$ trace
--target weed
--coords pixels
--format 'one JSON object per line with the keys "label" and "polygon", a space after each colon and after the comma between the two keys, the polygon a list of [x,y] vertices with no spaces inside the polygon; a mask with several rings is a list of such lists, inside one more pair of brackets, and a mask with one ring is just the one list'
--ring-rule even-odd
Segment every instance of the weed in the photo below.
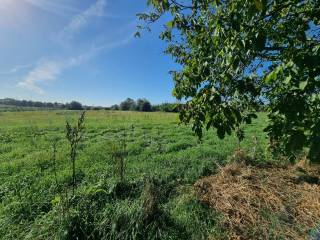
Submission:
{"label": "weed", "polygon": [[120,182],[124,182],[125,180],[125,169],[126,171],[125,159],[127,155],[127,138],[126,129],[124,129],[121,137],[117,141],[113,141],[111,144],[111,156],[116,168],[115,167],[115,172],[118,177]]}
{"label": "weed", "polygon": [[84,130],[85,112],[82,112],[79,118],[76,126],[72,127],[68,121],[66,123],[66,137],[69,142],[70,146],[70,158],[72,165],[72,170],[73,188],[73,196],[75,191],[76,183],[76,161],[77,151],[78,145],[81,140],[83,136]]}

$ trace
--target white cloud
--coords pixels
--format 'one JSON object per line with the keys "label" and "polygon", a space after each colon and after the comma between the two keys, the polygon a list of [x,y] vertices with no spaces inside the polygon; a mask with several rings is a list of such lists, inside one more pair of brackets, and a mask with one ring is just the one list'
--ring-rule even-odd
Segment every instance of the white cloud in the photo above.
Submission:
{"label": "white cloud", "polygon": [[74,16],[66,27],[62,30],[61,34],[60,34],[63,39],[68,38],[72,38],[74,34],[78,32],[83,28],[87,26],[93,18],[106,16],[105,15],[105,8],[107,3],[106,0],[97,0],[97,1],[84,11],[79,14]]}
{"label": "white cloud", "polygon": [[101,45],[92,47],[86,52],[75,57],[68,58],[64,60],[45,60],[41,61],[38,65],[28,72],[26,76],[17,84],[18,87],[22,87],[26,89],[30,90],[38,94],[44,94],[45,92],[40,85],[44,83],[56,80],[59,75],[65,70],[82,64],[96,56],[103,51],[115,49],[116,48],[129,43],[133,38],[133,32],[132,34],[122,39],[115,41],[111,42],[107,42]]}
{"label": "white cloud", "polygon": [[[116,48],[129,43],[133,39],[135,22],[133,22],[114,35],[122,35],[122,38],[114,39],[112,41],[109,39],[99,44],[94,45],[81,54],[72,57],[61,59],[47,59],[38,61],[35,67],[31,65],[32,69],[18,82],[17,86],[25,88],[38,94],[44,94],[43,84],[56,80],[64,71],[70,68],[78,66],[88,61],[102,52]],[[89,25],[93,18],[106,16],[105,9],[107,0],[97,0],[91,6],[79,14],[75,15],[60,34],[60,40],[70,39],[84,28]],[[47,0],[24,0],[36,3],[47,2]],[[128,31],[129,27],[130,35],[127,35]]]}
{"label": "white cloud", "polygon": [[27,75],[22,81],[18,83],[18,86],[26,88],[35,92],[39,94],[43,94],[45,92],[37,85],[39,82],[43,82],[53,80],[60,74],[64,67],[61,63],[53,61],[44,61],[44,62],[40,64],[30,71]]}

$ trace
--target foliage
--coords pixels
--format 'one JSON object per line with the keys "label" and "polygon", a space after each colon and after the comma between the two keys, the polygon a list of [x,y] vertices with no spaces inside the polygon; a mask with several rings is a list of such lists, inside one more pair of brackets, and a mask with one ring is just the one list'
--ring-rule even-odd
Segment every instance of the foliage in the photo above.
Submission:
{"label": "foliage", "polygon": [[44,102],[23,100],[19,100],[8,98],[4,98],[6,99],[0,99],[0,105],[7,106],[15,107],[28,108],[26,107],[33,108],[38,108],[57,109],[63,109],[65,108],[65,104],[54,102],[56,103]]}
{"label": "foliage", "polygon": [[172,17],[166,24],[160,37],[168,43],[166,52],[172,55],[176,62],[183,66],[182,70],[172,72],[175,85],[173,93],[179,99],[184,99],[188,102],[180,115],[181,121],[187,123],[192,122],[194,131],[201,137],[203,128],[215,128],[220,139],[245,123],[250,123],[262,101],[268,104],[269,125],[266,129],[271,143],[277,145],[280,152],[292,158],[305,147],[309,147],[309,158],[313,161],[320,161],[320,124],[319,120],[320,84],[320,34],[320,12],[319,1],[309,0],[305,1],[287,0],[282,1],[274,0],[237,0],[233,1],[205,0],[184,1],[174,0],[147,0],[148,4],[153,8],[152,12],[139,14],[139,18],[146,21],[146,28],[150,29],[148,24],[158,21],[163,15]]}
{"label": "foliage", "polygon": [[135,110],[136,108],[136,104],[134,100],[130,98],[127,98],[127,99],[120,103],[120,110],[124,111]]}
{"label": "foliage", "polygon": [[150,102],[146,99],[138,99],[136,104],[137,106],[136,110],[137,109],[139,111],[146,112],[150,112],[152,111],[152,107]]}
{"label": "foliage", "polygon": [[157,105],[153,105],[152,107],[153,111],[170,112],[178,112],[182,109],[183,105],[178,103],[164,103]]}
{"label": "foliage", "polygon": [[19,100],[8,98],[4,98],[6,99],[0,99],[0,111],[19,111],[40,110],[57,110],[61,109],[74,110],[100,110],[104,108],[102,107],[85,106],[80,103],[81,102],[74,101],[64,104],[65,103],[61,103],[53,102],[55,103],[47,102],[34,101],[26,100]]}
{"label": "foliage", "polygon": [[83,107],[81,103],[76,101],[73,101],[71,102],[67,104],[66,103],[66,108],[69,110],[83,110]]}
{"label": "foliage", "polygon": [[119,105],[115,104],[116,105],[113,105],[109,108],[112,110],[119,110],[120,109]]}

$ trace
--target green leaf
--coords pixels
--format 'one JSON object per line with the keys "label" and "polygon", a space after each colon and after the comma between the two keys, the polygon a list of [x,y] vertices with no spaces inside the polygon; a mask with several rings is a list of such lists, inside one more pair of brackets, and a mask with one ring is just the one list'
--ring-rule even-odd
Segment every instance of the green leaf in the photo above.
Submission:
{"label": "green leaf", "polygon": [[259,11],[262,11],[263,9],[263,5],[262,1],[258,0],[255,0],[254,3],[256,7]]}
{"label": "green leaf", "polygon": [[276,79],[277,77],[278,72],[276,70],[275,68],[275,70],[271,72],[267,75],[265,79],[265,83],[268,83],[266,84],[270,83]]}
{"label": "green leaf", "polygon": [[308,84],[308,80],[304,81],[303,81],[299,83],[299,89],[303,91],[307,85]]}
{"label": "green leaf", "polygon": [[166,26],[169,28],[173,28],[174,24],[174,21],[170,21],[166,23]]}
{"label": "green leaf", "polygon": [[285,81],[284,82],[285,84],[289,84],[292,78],[291,74],[290,76],[286,77]]}
{"label": "green leaf", "polygon": [[270,83],[276,80],[278,76],[279,73],[283,73],[283,65],[280,65],[277,67],[271,72],[267,75],[264,81],[266,82],[264,83]]}

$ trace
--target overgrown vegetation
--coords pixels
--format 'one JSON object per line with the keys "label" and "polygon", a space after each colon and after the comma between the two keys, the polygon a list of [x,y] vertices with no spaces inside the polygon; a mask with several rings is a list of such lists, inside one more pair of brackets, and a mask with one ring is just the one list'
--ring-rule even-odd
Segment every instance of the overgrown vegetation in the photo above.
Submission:
{"label": "overgrown vegetation", "polygon": [[[0,239],[7,239],[153,239],[292,239],[319,238],[320,204],[319,183],[320,168],[309,164],[320,162],[320,94],[319,76],[320,72],[319,18],[320,10],[318,1],[271,0],[235,1],[198,0],[190,1],[168,0],[147,0],[152,9],[150,14],[143,13],[138,16],[148,24],[157,21],[164,15],[171,18],[160,37],[168,42],[167,53],[171,54],[182,67],[180,71],[172,72],[175,83],[174,95],[186,104],[162,104],[154,106],[146,99],[135,100],[128,98],[119,105],[114,105],[110,109],[123,111],[88,111],[85,119],[85,112],[63,111],[0,113]],[[48,107],[51,103],[38,103],[5,99],[5,104],[44,105]],[[60,107],[75,111],[87,108],[77,101]],[[150,111],[180,112],[180,120],[177,114]],[[304,159],[297,165],[293,165],[297,159]],[[260,112],[263,105],[266,112]]]}
{"label": "overgrown vegetation", "polygon": [[[164,113],[154,113],[91,111],[87,112],[84,135],[76,147],[75,172],[69,159],[71,150],[68,139],[79,139],[79,135],[71,134],[66,138],[65,120],[70,123],[69,132],[74,132],[73,121],[77,129],[81,129],[82,123],[78,123],[78,112],[52,111],[48,112],[10,112],[1,114],[0,141],[0,166],[1,170],[0,181],[0,239],[76,239],[169,239],[201,239],[222,232],[216,213],[199,203],[193,193],[192,184],[201,176],[215,172],[214,162],[224,162],[236,146],[236,137],[231,137],[225,140],[222,146],[213,133],[204,136],[203,144],[199,144],[189,127],[182,126],[178,127],[179,122],[176,114]],[[245,131],[249,134],[254,131],[261,144],[265,146],[264,134],[260,130],[265,118],[262,114],[260,121]],[[243,146],[250,151],[252,144],[244,139]],[[35,143],[34,147],[30,143],[30,135]],[[117,144],[113,152],[111,143]],[[74,194],[70,194],[74,186]]]}
{"label": "overgrown vegetation", "polygon": [[[76,112],[62,111],[54,112],[28,112],[4,113],[0,116],[3,123],[0,129],[0,165],[1,169],[0,182],[0,239],[162,239],[226,239],[229,235],[229,231],[223,223],[223,214],[198,201],[192,184],[200,178],[219,172],[220,166],[230,161],[238,161],[245,158],[247,163],[262,166],[277,163],[276,159],[269,156],[267,149],[267,139],[262,130],[266,123],[266,116],[262,113],[252,125],[243,129],[247,136],[253,136],[242,140],[240,151],[238,147],[238,137],[234,135],[220,141],[213,131],[205,134],[201,144],[192,133],[192,129],[186,126],[179,126],[178,115],[170,113],[155,113],[90,111],[86,113],[85,129],[83,128],[84,114]],[[274,230],[281,228],[283,221],[272,222]],[[315,234],[318,229],[311,227],[305,230],[308,234]],[[30,135],[36,144],[30,145]],[[271,213],[270,218],[278,219]],[[67,120],[67,127],[67,139],[65,124]]]}

